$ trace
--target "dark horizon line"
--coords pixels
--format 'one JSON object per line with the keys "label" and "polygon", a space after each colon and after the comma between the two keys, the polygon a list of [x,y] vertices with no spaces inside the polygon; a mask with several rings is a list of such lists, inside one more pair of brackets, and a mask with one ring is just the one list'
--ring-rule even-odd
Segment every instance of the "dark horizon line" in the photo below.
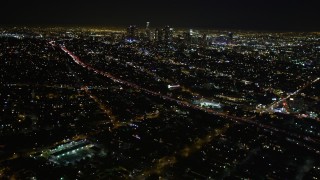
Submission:
{"label": "dark horizon line", "polygon": [[[282,28],[269,28],[271,29],[265,28],[253,28],[243,27],[239,28],[233,27],[222,27],[218,26],[214,27],[210,26],[176,26],[168,24],[166,24],[175,29],[182,30],[192,29],[197,30],[201,30],[222,31],[232,31],[239,32],[243,31],[252,32],[265,32],[284,33],[288,33],[292,32],[303,33],[303,32],[307,33],[320,32],[320,29],[318,28],[303,29],[299,28],[290,28],[286,29]],[[138,29],[142,29],[146,27],[142,25],[137,23],[133,23],[125,25],[121,24],[122,25],[98,24],[89,24],[85,23],[81,24],[66,24],[62,23],[42,24],[26,24],[20,23],[22,24],[0,24],[1,29],[2,28],[15,28],[13,27],[22,28],[26,27],[29,28],[107,28],[122,29],[124,30],[131,25],[136,25]],[[153,26],[151,25],[150,29],[162,28],[166,26],[167,25],[159,25]]]}

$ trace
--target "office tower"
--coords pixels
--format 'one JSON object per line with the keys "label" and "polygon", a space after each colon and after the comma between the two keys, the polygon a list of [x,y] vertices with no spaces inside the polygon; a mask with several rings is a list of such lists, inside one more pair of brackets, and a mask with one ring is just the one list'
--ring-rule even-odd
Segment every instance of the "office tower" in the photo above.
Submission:
{"label": "office tower", "polygon": [[146,25],[146,29],[149,29],[150,23],[151,22],[147,22]]}
{"label": "office tower", "polygon": [[154,41],[156,41],[156,42],[160,40],[158,38],[159,34],[159,30],[160,29],[156,28],[154,34]]}
{"label": "office tower", "polygon": [[158,42],[162,42],[164,38],[163,37],[163,30],[157,28],[155,31],[155,41]]}
{"label": "office tower", "polygon": [[173,39],[173,28],[170,28],[170,26],[166,26],[163,30],[164,34],[164,41],[167,42],[171,42]]}
{"label": "office tower", "polygon": [[146,25],[146,30],[145,35],[147,40],[151,40],[151,35],[150,26],[150,22],[147,22]]}
{"label": "office tower", "polygon": [[137,27],[134,25],[130,25],[127,29],[126,37],[129,39],[136,39],[137,38],[138,32]]}

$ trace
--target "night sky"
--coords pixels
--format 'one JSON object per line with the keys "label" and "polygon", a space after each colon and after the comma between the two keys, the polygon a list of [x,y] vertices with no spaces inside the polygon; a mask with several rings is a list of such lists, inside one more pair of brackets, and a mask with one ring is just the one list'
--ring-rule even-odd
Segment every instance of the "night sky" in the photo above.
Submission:
{"label": "night sky", "polygon": [[139,26],[144,26],[146,21],[150,21],[152,27],[168,25],[175,27],[234,29],[261,30],[284,31],[320,31],[320,10],[317,0],[219,0],[195,0],[190,2],[189,0],[163,0],[159,1],[143,0],[116,0],[118,1],[76,0],[27,1],[1,0],[0,23],[2,26],[11,25],[30,25],[34,26],[41,25],[47,25],[51,26],[55,25],[112,26],[126,26],[131,24],[135,24]]}

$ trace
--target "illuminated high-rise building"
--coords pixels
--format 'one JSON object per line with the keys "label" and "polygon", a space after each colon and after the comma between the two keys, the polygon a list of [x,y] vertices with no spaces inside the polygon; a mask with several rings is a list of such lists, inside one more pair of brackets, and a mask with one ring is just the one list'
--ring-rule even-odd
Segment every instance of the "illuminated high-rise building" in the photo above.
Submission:
{"label": "illuminated high-rise building", "polygon": [[145,31],[146,38],[147,40],[151,40],[151,35],[150,26],[150,22],[147,22],[146,25],[146,31],[145,29],[146,33]]}
{"label": "illuminated high-rise building", "polygon": [[150,23],[151,22],[147,22],[146,25],[146,29],[149,29]]}
{"label": "illuminated high-rise building", "polygon": [[191,44],[198,44],[200,39],[201,42],[201,38],[202,38],[199,32],[200,31],[195,31],[192,29],[190,29],[189,33]]}
{"label": "illuminated high-rise building", "polygon": [[154,34],[154,41],[156,41],[157,43],[158,39],[159,29],[157,28],[156,27]]}
{"label": "illuminated high-rise building", "polygon": [[207,46],[208,44],[207,38],[207,34],[203,34],[201,38],[201,42],[200,40],[202,46]]}
{"label": "illuminated high-rise building", "polygon": [[163,30],[164,34],[164,41],[167,42],[171,42],[173,39],[173,28],[170,28],[170,26],[166,26]]}
{"label": "illuminated high-rise building", "polygon": [[134,25],[130,25],[127,29],[127,31],[126,35],[128,39],[136,39],[138,35],[138,30],[136,26]]}
{"label": "illuminated high-rise building", "polygon": [[163,30],[157,28],[156,30],[155,28],[155,41],[158,42],[162,42],[164,40],[163,31]]}

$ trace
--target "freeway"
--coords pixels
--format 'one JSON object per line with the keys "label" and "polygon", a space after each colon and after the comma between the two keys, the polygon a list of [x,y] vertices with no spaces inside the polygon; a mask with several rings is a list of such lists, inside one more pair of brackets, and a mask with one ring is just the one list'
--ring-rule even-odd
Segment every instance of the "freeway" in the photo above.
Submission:
{"label": "freeway", "polygon": [[[162,95],[161,93],[157,92],[141,87],[136,84],[126,81],[116,77],[110,73],[99,70],[93,67],[89,64],[85,63],[78,57],[70,51],[64,46],[60,45],[61,50],[62,50],[70,56],[76,64],[77,64],[88,70],[95,72],[95,73],[106,77],[117,83],[119,83],[127,86],[141,91],[154,96],[159,97],[164,100],[168,100],[169,101],[174,102],[182,106],[190,108],[197,110],[199,110],[222,117],[227,118],[231,118],[232,120],[245,121],[252,121],[246,118],[233,116],[223,113],[219,112],[209,109],[205,108],[189,103],[190,102],[175,99],[166,95]],[[54,43],[50,41],[50,44],[54,45]]]}
{"label": "freeway", "polygon": [[[302,142],[306,142],[319,145],[320,140],[315,138],[302,136],[298,134],[281,129],[268,125],[259,123],[253,120],[253,117],[238,117],[219,112],[215,111],[211,109],[205,108],[189,103],[190,102],[175,99],[166,95],[162,95],[161,93],[149,90],[138,85],[134,83],[118,78],[111,74],[98,69],[84,62],[77,56],[69,50],[63,45],[56,45],[54,41],[49,42],[53,47],[57,46],[63,51],[69,55],[75,63],[90,71],[92,71],[107,78],[108,78],[116,83],[119,83],[140,91],[153,96],[158,97],[164,100],[168,101],[173,102],[181,106],[197,110],[203,111],[209,114],[215,115],[220,117],[228,119],[236,123],[240,122],[250,124],[263,129],[266,131],[270,131],[279,133],[284,134],[289,137],[299,139],[296,143],[297,145],[302,146],[320,155],[320,151],[317,149],[311,147]],[[294,93],[285,98],[286,99],[291,97],[291,96],[300,92],[305,88],[311,84],[309,83],[302,88],[298,90]],[[319,78],[311,82],[312,83],[319,81]]]}
{"label": "freeway", "polygon": [[286,101],[290,98],[294,96],[295,96],[308,87],[317,82],[320,80],[320,77],[318,77],[318,78],[310,82],[305,84],[297,90],[295,92],[291,93],[284,98],[282,98],[277,101],[276,101],[269,105],[265,108],[262,109],[256,112],[262,112],[260,113],[266,112],[268,113],[273,112],[273,108],[278,106],[282,103]]}

